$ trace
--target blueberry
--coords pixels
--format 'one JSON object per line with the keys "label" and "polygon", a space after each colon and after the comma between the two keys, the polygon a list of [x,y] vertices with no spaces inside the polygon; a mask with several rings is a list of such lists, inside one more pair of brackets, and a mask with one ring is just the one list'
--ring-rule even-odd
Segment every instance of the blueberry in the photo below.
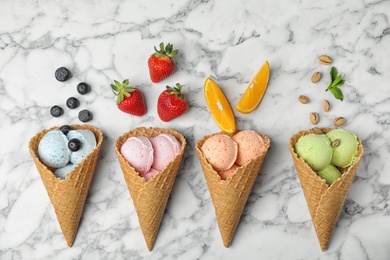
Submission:
{"label": "blueberry", "polygon": [[71,98],[68,98],[66,102],[66,106],[71,109],[77,108],[79,105],[79,101],[78,99],[74,97],[69,97]]}
{"label": "blueberry", "polygon": [[73,129],[71,126],[67,125],[62,125],[64,126],[61,126],[59,130],[65,135],[67,135],[69,131]]}
{"label": "blueberry", "polygon": [[58,117],[62,115],[63,115],[64,112],[62,108],[56,105],[52,107],[51,106],[50,113],[53,117]]}
{"label": "blueberry", "polygon": [[78,115],[79,120],[83,122],[88,122],[88,121],[92,120],[93,116],[91,112],[90,111],[85,109],[86,110],[81,110]]}
{"label": "blueberry", "polygon": [[70,140],[69,139],[68,146],[69,150],[73,151],[73,152],[77,151],[81,148],[81,144],[80,140],[79,140],[75,138],[74,138]]}
{"label": "blueberry", "polygon": [[58,81],[63,82],[67,80],[71,77],[71,73],[70,72],[67,68],[63,67],[58,68],[55,72],[55,77]]}
{"label": "blueberry", "polygon": [[77,90],[79,94],[84,95],[90,92],[91,90],[91,89],[90,85],[84,82],[82,82],[77,85]]}

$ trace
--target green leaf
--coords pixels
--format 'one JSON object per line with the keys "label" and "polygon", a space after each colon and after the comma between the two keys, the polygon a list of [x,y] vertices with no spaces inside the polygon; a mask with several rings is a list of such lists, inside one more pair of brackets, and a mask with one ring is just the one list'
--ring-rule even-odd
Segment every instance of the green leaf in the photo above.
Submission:
{"label": "green leaf", "polygon": [[334,66],[331,68],[330,75],[330,82],[327,89],[325,90],[327,91],[329,90],[334,96],[335,98],[340,100],[343,101],[343,94],[341,90],[338,88],[341,87],[345,82],[344,78],[343,80],[341,73],[339,76],[337,70]]}
{"label": "green leaf", "polygon": [[343,97],[344,99],[342,91],[338,88],[336,87],[331,88],[329,89],[332,94],[333,94],[335,98],[340,100],[343,101]]}
{"label": "green leaf", "polygon": [[334,87],[341,87],[345,82],[345,80],[341,79],[340,82],[333,86]]}
{"label": "green leaf", "polygon": [[115,85],[113,84],[109,85],[112,87],[112,90],[119,92],[119,88]]}
{"label": "green leaf", "polygon": [[341,75],[338,75],[334,80],[331,85],[330,88],[334,87],[335,86],[342,80]]}
{"label": "green leaf", "polygon": [[126,85],[125,87],[125,91],[126,90],[130,92],[137,88],[136,86]]}
{"label": "green leaf", "polygon": [[329,84],[332,84],[336,78],[338,74],[338,72],[336,68],[337,67],[332,66],[330,73],[330,79],[331,83]]}
{"label": "green leaf", "polygon": [[167,53],[171,53],[173,49],[173,44],[172,46],[169,42],[166,47],[166,51]]}
{"label": "green leaf", "polygon": [[121,86],[122,86],[120,82],[116,80],[114,80],[115,85],[119,88],[121,88]]}
{"label": "green leaf", "polygon": [[119,93],[117,97],[117,104],[119,104],[123,101],[124,97],[122,93]]}

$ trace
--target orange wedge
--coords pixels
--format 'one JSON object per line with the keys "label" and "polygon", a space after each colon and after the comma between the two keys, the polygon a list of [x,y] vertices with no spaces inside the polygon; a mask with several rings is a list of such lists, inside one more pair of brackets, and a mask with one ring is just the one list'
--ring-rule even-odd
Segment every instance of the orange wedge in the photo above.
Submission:
{"label": "orange wedge", "polygon": [[233,113],[232,109],[229,103],[224,94],[217,84],[211,78],[207,78],[204,84],[204,88],[206,100],[210,111],[214,119],[219,127],[225,132],[230,134],[234,133],[236,129],[235,126],[235,117]]}
{"label": "orange wedge", "polygon": [[270,74],[270,68],[267,60],[262,66],[250,83],[245,92],[238,103],[235,109],[239,112],[246,114],[250,113],[257,108],[261,101],[267,88]]}

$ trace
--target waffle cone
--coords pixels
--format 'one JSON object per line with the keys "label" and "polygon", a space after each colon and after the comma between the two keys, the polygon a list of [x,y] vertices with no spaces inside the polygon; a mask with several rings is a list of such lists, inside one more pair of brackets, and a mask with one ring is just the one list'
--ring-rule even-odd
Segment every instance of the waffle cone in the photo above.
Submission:
{"label": "waffle cone", "polygon": [[[302,158],[299,158],[294,149],[296,143],[301,136],[309,134],[315,133],[313,129],[305,131],[301,131],[290,138],[289,147],[295,166],[304,194],[312,220],[319,242],[322,252],[327,249],[329,240],[336,224],[343,205],[353,180],[363,153],[363,147],[360,139],[358,139],[359,143],[358,148],[358,153],[354,162],[350,167],[341,170],[342,176],[330,186],[326,184],[325,180],[318,176]],[[332,129],[326,128],[319,129],[324,133],[328,132]]]}
{"label": "waffle cone", "polygon": [[92,152],[67,175],[66,179],[62,180],[56,177],[53,170],[42,163],[38,156],[38,146],[40,141],[47,132],[58,128],[59,127],[54,127],[44,130],[32,137],[29,143],[29,149],[37,169],[40,175],[54,209],[63,234],[69,247],[71,247],[73,244],[80,220],[89,188],[94,172],[103,139],[103,133],[98,129],[89,125],[72,125],[73,129],[84,129],[92,131],[94,134],[97,142],[97,146]]}
{"label": "waffle cone", "polygon": [[[148,128],[140,127],[126,133],[117,139],[115,143],[115,150],[129,190],[136,211],[143,235],[149,251],[153,249],[155,241],[167,203],[169,197],[177,174],[184,151],[186,145],[186,141],[183,135],[177,131],[171,129],[155,128]],[[147,182],[144,178],[139,176],[139,174],[121,155],[120,150],[124,142],[129,138],[135,136],[144,136],[148,138],[153,138],[160,134],[171,134],[181,143],[181,152],[167,166],[164,170],[156,174],[152,179]]]}
{"label": "waffle cone", "polygon": [[210,193],[214,207],[218,225],[220,231],[224,246],[229,248],[243,210],[253,185],[261,167],[264,158],[270,145],[270,140],[266,135],[261,135],[266,143],[266,148],[261,155],[244,165],[238,168],[234,174],[229,176],[226,180],[221,180],[219,175],[208,162],[201,149],[204,142],[213,135],[220,134],[223,132],[210,135],[204,137],[196,143],[196,149]]}

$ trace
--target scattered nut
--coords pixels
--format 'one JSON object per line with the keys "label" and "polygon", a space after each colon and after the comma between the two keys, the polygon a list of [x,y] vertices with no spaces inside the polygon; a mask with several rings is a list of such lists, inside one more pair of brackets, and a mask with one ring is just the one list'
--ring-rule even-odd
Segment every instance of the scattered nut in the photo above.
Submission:
{"label": "scattered nut", "polygon": [[310,122],[314,125],[318,123],[319,119],[319,117],[317,113],[313,112],[311,114],[310,112],[309,119],[310,117]]}
{"label": "scattered nut", "polygon": [[328,112],[330,109],[330,104],[327,100],[323,100],[322,105],[322,107],[324,112]]}
{"label": "scattered nut", "polygon": [[340,139],[335,139],[331,144],[331,145],[333,148],[337,148],[340,144]]}
{"label": "scattered nut", "polygon": [[332,63],[332,59],[328,56],[326,55],[322,55],[319,57],[319,61],[321,64],[328,65]]}
{"label": "scattered nut", "polygon": [[338,117],[336,118],[335,118],[333,122],[334,126],[341,126],[345,124],[346,122],[345,118],[343,117]]}
{"label": "scattered nut", "polygon": [[303,104],[306,104],[310,101],[309,98],[303,95],[301,95],[298,97],[298,101]]}
{"label": "scattered nut", "polygon": [[323,75],[319,72],[317,71],[315,72],[314,72],[311,78],[312,83],[316,83],[319,82],[322,76]]}
{"label": "scattered nut", "polygon": [[315,134],[320,134],[318,135],[323,134],[323,132],[320,128],[316,127],[314,127],[313,129],[312,127],[312,132]]}

